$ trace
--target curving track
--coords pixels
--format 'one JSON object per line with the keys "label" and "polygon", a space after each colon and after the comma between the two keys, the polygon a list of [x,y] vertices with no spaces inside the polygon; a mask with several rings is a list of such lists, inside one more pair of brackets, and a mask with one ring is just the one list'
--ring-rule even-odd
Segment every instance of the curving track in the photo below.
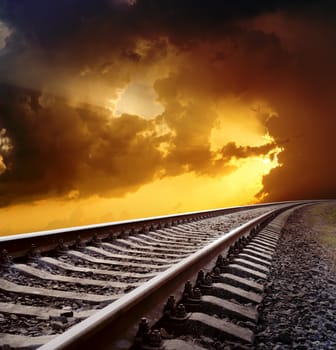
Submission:
{"label": "curving track", "polygon": [[[157,305],[169,292],[185,282],[187,275],[194,276],[198,267],[210,262],[217,254],[252,228],[273,217],[273,213],[298,203],[282,203],[274,205],[230,209],[218,211],[202,212],[202,219],[195,221],[191,214],[149,220],[123,223],[113,226],[96,226],[86,229],[46,234],[25,235],[18,237],[0,238],[2,254],[0,280],[0,346],[16,348],[35,348],[44,344],[46,349],[77,348],[84,333],[89,337],[107,324],[111,325],[112,319],[118,319],[122,311],[128,319],[134,319],[130,325],[121,322],[120,325],[134,336],[136,324],[140,318],[138,312],[128,305],[140,305],[141,312],[148,313],[149,308],[155,310],[145,299],[154,292],[165,289],[166,293],[151,297]],[[227,299],[227,295],[235,295],[237,286],[242,287],[244,276],[253,280],[253,268],[256,281],[250,283],[254,288],[254,301],[243,295],[237,298],[243,302],[240,314],[246,313],[248,320],[253,323],[256,313],[254,307],[246,308],[245,303],[259,302],[258,292],[262,290],[259,279],[263,279],[267,270],[269,254],[275,246],[275,232],[271,232],[277,224],[272,225],[267,234],[261,232],[258,240],[251,241],[244,251],[226,267],[226,276],[218,276],[218,281],[229,283],[222,295],[230,312],[237,316],[237,312]],[[102,349],[128,348],[131,344],[126,335],[120,341],[112,340],[103,335]],[[217,296],[208,297],[205,292],[211,289],[204,287],[199,288],[204,295],[202,299],[209,309],[217,310],[213,303],[219,302]],[[209,317],[205,323],[205,313],[195,312],[188,319],[199,325],[213,322]],[[165,319],[158,323],[174,335],[180,333]],[[179,349],[179,337],[166,341],[165,347]],[[149,337],[148,333],[144,340],[140,340],[140,346],[146,348]],[[153,311],[154,319],[158,319],[162,305],[159,311]],[[194,263],[195,255],[203,256],[198,263]],[[43,241],[43,246],[26,246]],[[131,309],[132,316],[127,315],[125,309]],[[13,259],[2,249],[6,249],[13,255]],[[78,233],[84,234],[84,238],[77,237]],[[173,271],[174,276],[166,278]],[[182,280],[176,283],[176,276]],[[252,292],[247,288],[250,298]],[[61,337],[55,337],[64,332]]]}

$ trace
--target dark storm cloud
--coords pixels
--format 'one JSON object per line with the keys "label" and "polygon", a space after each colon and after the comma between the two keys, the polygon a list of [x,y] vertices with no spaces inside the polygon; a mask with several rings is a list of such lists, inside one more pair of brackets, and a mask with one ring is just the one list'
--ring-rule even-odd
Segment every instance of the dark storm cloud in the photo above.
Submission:
{"label": "dark storm cloud", "polygon": [[56,49],[67,43],[74,48],[83,46],[81,41],[85,38],[87,47],[98,47],[100,51],[112,49],[121,40],[129,36],[143,35],[154,36],[162,34],[170,36],[172,40],[181,41],[180,37],[189,41],[194,41],[198,39],[197,35],[204,36],[223,35],[223,30],[229,33],[233,30],[230,26],[237,20],[253,17],[269,11],[284,10],[297,11],[302,7],[308,10],[317,1],[263,0],[257,1],[247,0],[226,1],[216,0],[139,0],[128,6],[126,1],[100,0],[96,1],[86,0],[62,0],[54,1],[34,0],[28,2],[24,0],[0,0],[0,18],[12,25],[23,38],[31,44],[51,50]]}
{"label": "dark storm cloud", "polygon": [[246,158],[256,156],[268,154],[270,152],[276,147],[276,143],[268,143],[264,145],[260,146],[238,146],[233,142],[231,142],[227,144],[220,150],[224,158],[228,157],[229,159],[233,157],[238,159],[242,158]]}
{"label": "dark storm cloud", "polygon": [[43,194],[51,196],[60,195],[79,189],[82,194],[86,194],[106,190],[115,195],[119,195],[152,179],[159,160],[160,153],[156,148],[159,138],[154,137],[148,138],[141,136],[141,132],[151,130],[149,122],[136,116],[124,115],[116,119],[111,119],[108,111],[92,107],[71,107],[62,99],[56,98],[44,106],[40,99],[41,95],[32,91],[4,86],[0,89],[3,99],[0,105],[0,114],[2,121],[2,127],[8,131],[8,136],[12,139],[13,150],[3,157],[7,169],[2,175],[0,185],[0,197],[3,205],[24,199],[32,199],[37,198]]}
{"label": "dark storm cloud", "polygon": [[[0,65],[0,78],[26,86],[34,80],[39,89],[43,84],[37,75],[44,76],[52,75],[46,67],[53,66],[58,74],[76,74],[80,70],[87,66],[94,70],[101,71],[115,62],[116,58],[132,62],[148,63],[152,55],[165,54],[165,47],[162,43],[144,56],[135,50],[135,39],[143,37],[153,42],[159,38],[167,36],[171,42],[184,50],[191,49],[198,42],[220,40],[226,37],[234,38],[241,33],[246,36],[246,31],[239,26],[239,21],[279,10],[295,14],[301,11],[305,13],[332,12],[331,3],[326,1],[326,6],[321,5],[323,1],[315,5],[316,1],[297,1],[264,0],[258,1],[246,0],[232,1],[210,0],[139,0],[128,6],[126,1],[104,0],[63,0],[53,1],[35,0],[31,1],[19,0],[0,0],[0,19],[14,29],[11,39],[8,44],[13,53]],[[35,76],[23,69],[26,61],[30,66],[39,65],[33,69]],[[254,42],[258,45],[258,39]]]}
{"label": "dark storm cloud", "polygon": [[[285,150],[279,157],[282,167],[272,170],[270,174],[264,178],[263,183],[264,187],[261,194],[266,195],[266,200],[282,200],[296,198],[336,198],[336,184],[334,180],[336,176],[336,168],[333,163],[334,153],[336,146],[335,136],[336,124],[336,103],[334,98],[336,71],[335,63],[336,57],[336,50],[333,44],[336,37],[336,27],[334,18],[332,14],[332,6],[329,6],[331,13],[321,18],[319,12],[306,18],[289,18],[283,17],[280,21],[280,26],[275,26],[274,31],[278,36],[295,54],[292,66],[284,78],[279,80],[276,88],[269,92],[267,96],[280,116],[269,121],[268,130],[275,138],[284,139],[288,137],[289,141],[285,146]],[[266,24],[263,30],[270,30]]]}

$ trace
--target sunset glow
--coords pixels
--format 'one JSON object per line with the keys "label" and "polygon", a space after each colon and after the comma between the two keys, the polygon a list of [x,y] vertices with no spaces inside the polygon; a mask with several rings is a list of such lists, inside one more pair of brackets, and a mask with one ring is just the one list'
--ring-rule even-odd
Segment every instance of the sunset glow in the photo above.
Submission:
{"label": "sunset glow", "polygon": [[[126,194],[123,198],[107,198],[94,196],[83,199],[79,199],[73,196],[69,202],[69,197],[45,201],[37,201],[28,205],[21,205],[13,206],[3,211],[2,229],[5,234],[13,234],[19,232],[28,232],[51,229],[76,225],[85,225],[97,223],[168,214],[221,207],[228,205],[238,205],[242,203],[251,204],[255,202],[255,194],[262,189],[262,176],[268,174],[270,170],[278,165],[276,158],[272,160],[268,157],[264,158],[256,157],[243,161],[233,161],[232,166],[238,169],[229,175],[214,178],[202,176],[197,176],[193,173],[187,173],[183,175],[157,180],[141,187],[138,191]],[[18,223],[15,219],[19,216],[22,220]]]}
{"label": "sunset glow", "polygon": [[332,198],[336,196],[335,169],[331,161],[335,147],[335,104],[334,100],[335,54],[333,47],[336,29],[331,5],[289,1],[252,4],[198,0],[191,6],[191,2],[158,0],[116,1],[61,0],[54,2],[38,0],[31,3],[1,0],[0,9],[0,235],[78,225],[259,202],[311,198]]}

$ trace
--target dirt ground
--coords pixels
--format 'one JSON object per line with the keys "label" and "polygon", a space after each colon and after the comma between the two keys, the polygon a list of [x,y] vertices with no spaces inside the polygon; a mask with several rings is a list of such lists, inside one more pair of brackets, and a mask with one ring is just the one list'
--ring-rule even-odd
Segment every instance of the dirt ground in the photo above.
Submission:
{"label": "dirt ground", "polygon": [[318,204],[312,206],[306,209],[303,215],[304,219],[308,224],[311,228],[314,234],[314,238],[318,241],[325,250],[328,255],[330,259],[330,263],[336,271],[336,201],[334,202],[330,202]]}

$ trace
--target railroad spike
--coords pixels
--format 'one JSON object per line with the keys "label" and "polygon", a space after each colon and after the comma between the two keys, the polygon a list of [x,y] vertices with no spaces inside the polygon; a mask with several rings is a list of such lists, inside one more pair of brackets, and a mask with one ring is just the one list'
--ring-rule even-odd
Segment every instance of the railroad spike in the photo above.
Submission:
{"label": "railroad spike", "polygon": [[221,268],[220,269],[217,265],[212,269],[211,276],[211,277],[214,282],[218,282],[220,280]]}
{"label": "railroad spike", "polygon": [[161,335],[160,330],[156,329],[153,329],[146,337],[146,339],[143,343],[141,347],[141,349],[146,350],[159,350],[163,348],[163,343]]}
{"label": "railroad spike", "polygon": [[196,281],[196,287],[198,287],[201,291],[212,287],[212,280],[211,275],[209,272],[205,274],[204,273],[202,270],[200,270]]}
{"label": "railroad spike", "polygon": [[230,256],[233,252],[233,245],[230,245],[227,255],[228,256]]}
{"label": "railroad spike", "polygon": [[40,252],[36,245],[35,244],[31,244],[31,246],[29,250],[28,251],[28,258],[33,260],[39,258],[40,256]]}
{"label": "railroad spike", "polygon": [[194,289],[190,281],[187,281],[185,285],[184,292],[183,290],[182,302],[189,306],[192,304],[192,305],[197,304],[200,302],[201,296],[202,295],[200,289],[196,287]]}
{"label": "railroad spike", "polygon": [[239,241],[236,241],[234,245],[233,251],[234,249],[234,254],[238,254],[240,250],[240,245]]}
{"label": "railroad spike", "polygon": [[140,321],[139,323],[138,330],[135,337],[135,342],[139,344],[141,344],[148,336],[150,332],[149,322],[148,322],[147,318],[143,317]]}
{"label": "railroad spike", "polygon": [[205,284],[209,286],[213,283],[211,275],[211,273],[207,272],[205,276]]}
{"label": "railroad spike", "polygon": [[171,315],[174,311],[176,300],[175,302],[175,298],[172,294],[168,299],[165,305],[163,310],[163,314],[167,316]]}
{"label": "railroad spike", "polygon": [[226,265],[224,257],[220,254],[217,258],[216,263],[216,268],[220,269],[219,270],[219,272],[226,267]]}
{"label": "railroad spike", "polygon": [[189,297],[192,292],[192,285],[190,280],[188,280],[185,284],[183,294],[183,296]]}
{"label": "railroad spike", "polygon": [[246,244],[244,239],[242,236],[239,240],[239,249],[241,250],[245,245]]}
{"label": "railroad spike", "polygon": [[201,300],[202,294],[200,289],[196,287],[195,287],[193,291],[194,295],[194,299]]}
{"label": "railroad spike", "polygon": [[220,276],[221,270],[218,266],[215,266],[212,270],[212,275],[216,277],[217,275],[217,277]]}
{"label": "railroad spike", "polygon": [[201,269],[198,273],[197,277],[196,284],[203,284],[204,282],[204,271],[202,270]]}
{"label": "railroad spike", "polygon": [[234,245],[231,245],[228,252],[228,256],[231,256],[236,254],[236,243],[232,244]]}
{"label": "railroad spike", "polygon": [[185,306],[183,305],[185,304],[180,303],[180,305],[179,303],[175,309],[174,316],[174,317],[178,319],[183,320],[185,319],[187,315]]}
{"label": "railroad spike", "polygon": [[150,333],[149,342],[151,346],[152,347],[161,348],[162,344],[162,340],[160,332],[160,330],[156,329],[155,329]]}
{"label": "railroad spike", "polygon": [[220,256],[219,254],[216,261],[216,265],[221,265],[223,260],[223,257],[220,253]]}
{"label": "railroad spike", "polygon": [[251,238],[251,236],[249,232],[245,237],[244,235],[245,243],[248,244],[250,242]]}

